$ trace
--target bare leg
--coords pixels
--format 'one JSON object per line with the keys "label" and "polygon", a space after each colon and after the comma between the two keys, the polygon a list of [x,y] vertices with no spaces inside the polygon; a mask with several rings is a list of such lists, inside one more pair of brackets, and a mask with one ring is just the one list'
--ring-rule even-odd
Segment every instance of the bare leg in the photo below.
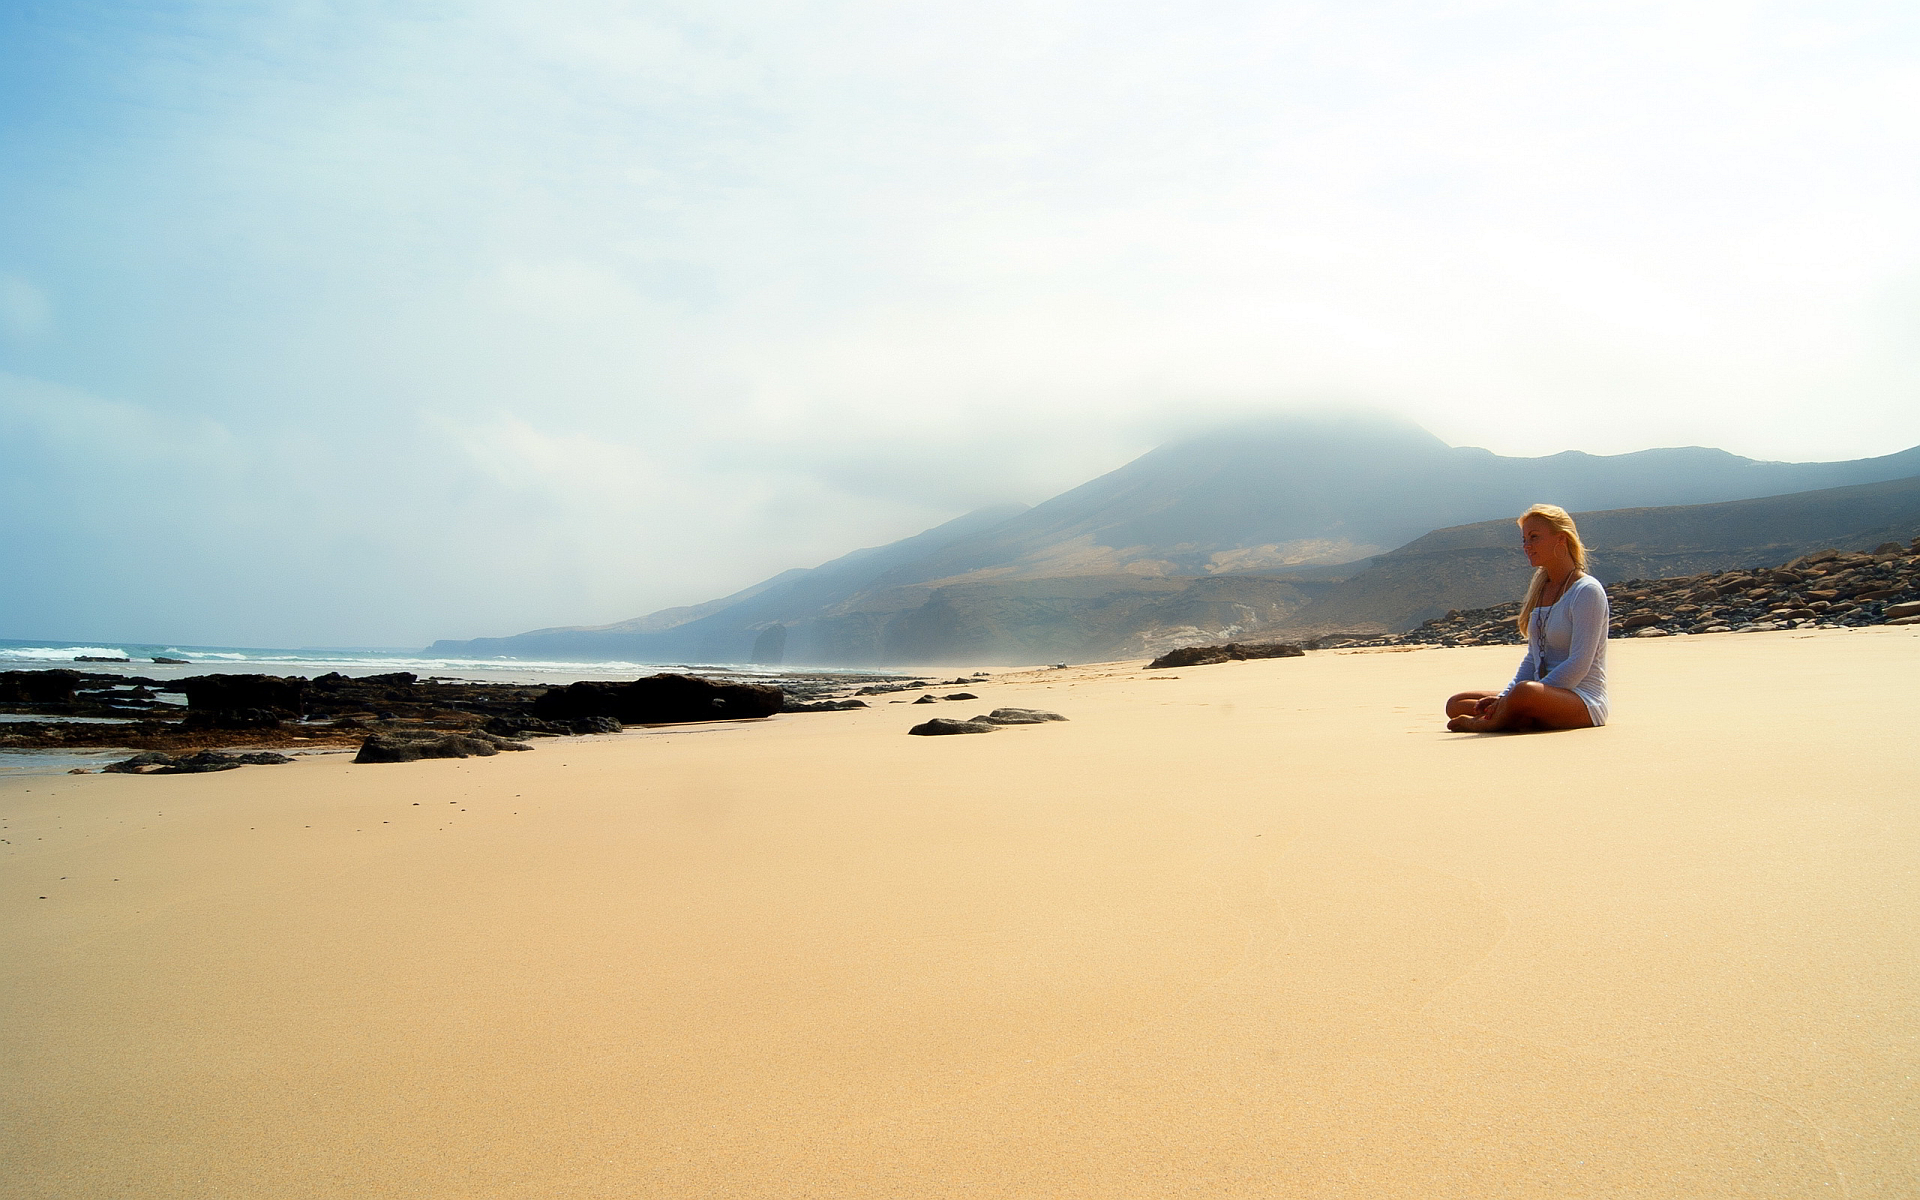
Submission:
{"label": "bare leg", "polygon": [[1491,691],[1465,691],[1448,698],[1445,707],[1445,715],[1450,718],[1475,715],[1479,714],[1482,701],[1496,697],[1499,693]]}
{"label": "bare leg", "polygon": [[1570,690],[1547,686],[1534,680],[1518,684],[1507,696],[1478,702],[1478,713],[1463,714],[1449,721],[1448,729],[1458,732],[1491,732],[1583,728],[1592,726],[1591,715],[1578,695]]}

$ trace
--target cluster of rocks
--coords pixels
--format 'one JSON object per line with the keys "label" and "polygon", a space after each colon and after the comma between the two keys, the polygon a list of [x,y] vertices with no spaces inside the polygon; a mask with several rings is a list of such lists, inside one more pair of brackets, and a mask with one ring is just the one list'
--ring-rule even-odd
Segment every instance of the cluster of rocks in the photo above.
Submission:
{"label": "cluster of rocks", "polygon": [[[1920,537],[1907,545],[1886,541],[1871,552],[1817,551],[1780,566],[1719,571],[1657,580],[1628,580],[1608,587],[1612,620],[1610,637],[1652,637],[1693,634],[1920,623]],[[1488,608],[1451,612],[1403,634],[1346,640],[1345,644],[1368,646],[1409,645],[1473,646],[1520,643],[1516,622],[1520,605],[1517,601]]]}
{"label": "cluster of rocks", "polygon": [[[252,759],[214,753],[223,747],[359,747],[361,763],[494,754],[528,747],[525,739],[619,732],[625,726],[762,718],[783,711],[836,711],[867,706],[844,693],[861,684],[895,691],[926,683],[876,675],[801,677],[790,688],[669,672],[629,682],[578,682],[559,687],[425,679],[404,671],[356,678],[334,672],[312,679],[251,674],[210,674],[170,680],[58,669],[0,672],[0,712],[47,719],[0,722],[0,748],[44,750],[123,745],[146,753],[128,773],[178,773],[245,766]],[[180,767],[172,756],[197,750],[216,755],[192,758],[196,766]]]}
{"label": "cluster of rocks", "polygon": [[780,710],[785,713],[805,713],[847,711],[869,707],[866,701],[850,698],[826,700],[810,702],[789,699]]}
{"label": "cluster of rocks", "polygon": [[983,672],[970,677],[961,677],[935,684],[925,679],[899,680],[876,683],[861,687],[852,694],[856,696],[875,696],[926,688],[930,686],[966,686],[974,684],[987,675]]}
{"label": "cluster of rocks", "polygon": [[998,708],[987,714],[975,716],[966,720],[936,718],[915,726],[908,730],[909,735],[936,736],[995,732],[1003,726],[1041,724],[1068,720],[1062,715],[1044,710],[1015,708]]}
{"label": "cluster of rocks", "polygon": [[1169,651],[1149,663],[1148,669],[1167,669],[1245,660],[1304,656],[1305,652],[1303,646],[1287,643],[1227,643],[1222,645],[1182,647]]}

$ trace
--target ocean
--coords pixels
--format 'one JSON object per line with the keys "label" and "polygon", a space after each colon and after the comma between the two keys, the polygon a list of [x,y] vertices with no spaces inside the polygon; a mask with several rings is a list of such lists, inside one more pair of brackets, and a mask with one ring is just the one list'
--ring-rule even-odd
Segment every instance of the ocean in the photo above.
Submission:
{"label": "ocean", "polygon": [[[314,677],[331,672],[360,676],[405,671],[419,676],[502,683],[562,684],[578,680],[623,680],[664,671],[676,671],[748,681],[778,682],[784,675],[873,674],[872,669],[785,671],[735,664],[549,661],[507,658],[431,657],[418,650],[386,648],[305,648],[293,649],[0,639],[0,670],[39,670],[58,668],[142,676],[160,681],[218,672]],[[183,664],[156,664],[155,658],[185,660]],[[80,661],[87,658],[127,661]]]}

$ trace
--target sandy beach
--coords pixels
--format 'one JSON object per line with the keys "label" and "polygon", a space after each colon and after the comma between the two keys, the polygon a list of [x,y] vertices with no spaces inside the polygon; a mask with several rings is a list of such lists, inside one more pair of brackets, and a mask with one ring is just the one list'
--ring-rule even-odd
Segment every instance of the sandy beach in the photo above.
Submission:
{"label": "sandy beach", "polygon": [[[1450,691],[1505,682],[1514,648],[1346,652],[1158,672],[1132,664],[1010,674],[975,688],[982,700],[560,740],[489,759],[355,766],[341,755],[199,777],[64,776],[0,780],[4,1197],[200,1197],[1912,1197],[1920,1183],[1920,627],[1616,641],[1612,725],[1602,730],[1492,738],[1446,734],[1437,710]],[[1050,708],[1071,720],[982,736],[907,738],[909,724],[1003,705]]]}

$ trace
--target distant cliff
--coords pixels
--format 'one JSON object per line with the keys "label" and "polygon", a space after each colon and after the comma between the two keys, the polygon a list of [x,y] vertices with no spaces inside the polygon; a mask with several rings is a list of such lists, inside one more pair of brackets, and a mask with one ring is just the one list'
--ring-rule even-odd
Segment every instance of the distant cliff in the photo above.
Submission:
{"label": "distant cliff", "polygon": [[[1350,415],[1265,421],[1171,444],[1037,506],[983,509],[889,546],[860,550],[813,569],[789,571],[729,597],[606,626],[552,628],[508,637],[434,643],[434,655],[660,662],[774,662],[811,665],[972,664],[1118,658],[1262,630],[1343,622],[1415,624],[1436,601],[1383,583],[1395,555],[1425,554],[1407,543],[1439,527],[1501,521],[1542,500],[1585,511],[1707,504],[1920,477],[1920,448],[1880,458],[1838,463],[1765,463],[1705,448],[1660,449],[1612,457],[1570,453],[1511,459],[1480,449],[1451,447],[1415,425],[1389,418]],[[1469,555],[1434,568],[1473,592],[1517,570],[1505,554],[1489,555],[1485,569],[1466,565]],[[1722,535],[1705,526],[1701,553],[1745,554],[1761,535],[1743,527]],[[1634,553],[1684,553],[1661,542]]]}

